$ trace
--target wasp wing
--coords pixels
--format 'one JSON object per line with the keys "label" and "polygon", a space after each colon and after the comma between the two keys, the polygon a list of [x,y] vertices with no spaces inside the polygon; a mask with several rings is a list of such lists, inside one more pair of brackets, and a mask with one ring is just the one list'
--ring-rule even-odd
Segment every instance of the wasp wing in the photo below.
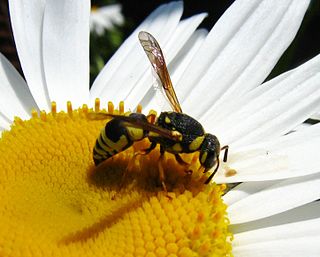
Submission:
{"label": "wasp wing", "polygon": [[87,113],[87,115],[86,115],[88,119],[93,120],[101,120],[110,119],[118,116],[122,116],[120,115],[116,115],[105,113],[101,113],[97,112],[99,113],[91,112],[93,113]]}
{"label": "wasp wing", "polygon": [[174,89],[171,80],[165,61],[162,51],[160,46],[154,37],[149,33],[144,31],[140,31],[138,37],[141,44],[148,58],[151,63],[154,70],[158,76],[160,80],[162,86],[173,110],[176,112],[182,113],[182,110]]}
{"label": "wasp wing", "polygon": [[154,124],[140,120],[136,120],[131,118],[132,117],[125,117],[124,115],[124,118],[119,118],[129,125],[134,127],[141,128],[145,130],[159,134],[161,136],[178,142],[181,141],[182,137],[181,133],[177,132],[179,131],[174,131],[166,129]]}
{"label": "wasp wing", "polygon": [[128,116],[119,115],[104,113],[88,113],[87,115],[88,119],[97,120],[103,120],[112,118],[117,119],[130,126],[139,128],[156,133],[166,138],[176,141],[181,141],[182,136],[179,132],[166,129],[154,124]]}

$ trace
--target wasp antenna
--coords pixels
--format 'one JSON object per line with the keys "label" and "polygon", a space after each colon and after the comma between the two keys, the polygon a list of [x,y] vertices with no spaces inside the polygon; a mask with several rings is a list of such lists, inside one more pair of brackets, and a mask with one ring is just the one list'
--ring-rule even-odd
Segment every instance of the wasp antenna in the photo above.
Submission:
{"label": "wasp antenna", "polygon": [[216,167],[212,173],[205,182],[205,184],[207,184],[211,181],[213,177],[216,173],[217,172],[220,165],[219,158],[217,158],[217,163]]}
{"label": "wasp antenna", "polygon": [[227,162],[228,152],[229,146],[227,145],[224,146],[220,149],[225,151],[224,152],[223,162]]}

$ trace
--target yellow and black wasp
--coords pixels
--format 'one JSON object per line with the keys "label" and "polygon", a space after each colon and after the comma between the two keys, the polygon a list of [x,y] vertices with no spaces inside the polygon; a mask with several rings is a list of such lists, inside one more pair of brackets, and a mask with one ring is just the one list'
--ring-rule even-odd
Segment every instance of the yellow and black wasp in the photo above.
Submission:
{"label": "yellow and black wasp", "polygon": [[202,169],[206,172],[215,166],[215,169],[205,182],[209,183],[219,167],[219,155],[221,150],[225,150],[224,161],[227,161],[227,157],[228,145],[221,148],[218,138],[211,134],[205,132],[201,124],[193,118],[183,113],[171,81],[162,51],[158,43],[154,37],[147,32],[141,31],[138,36],[141,44],[155,71],[159,78],[161,84],[168,99],[174,111],[168,112],[161,112],[160,116],[156,119],[155,123],[148,122],[147,116],[140,113],[132,113],[128,116],[99,113],[92,113],[93,119],[111,119],[102,130],[96,142],[93,152],[93,158],[96,166],[118,153],[123,151],[131,146],[134,142],[139,141],[147,137],[151,141],[150,147],[139,152],[139,154],[147,154],[153,150],[159,143],[160,147],[159,172],[159,178],[165,190],[166,188],[164,182],[165,178],[163,169],[161,164],[165,151],[174,154],[177,162],[183,165],[187,165],[180,156],[181,153],[192,153],[198,151],[200,152],[199,159]]}

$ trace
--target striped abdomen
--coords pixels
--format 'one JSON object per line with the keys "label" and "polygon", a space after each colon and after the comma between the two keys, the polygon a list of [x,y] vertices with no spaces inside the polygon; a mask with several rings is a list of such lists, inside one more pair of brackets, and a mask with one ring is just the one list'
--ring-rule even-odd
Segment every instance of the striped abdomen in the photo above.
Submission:
{"label": "striped abdomen", "polygon": [[[112,118],[101,131],[93,150],[93,156],[94,162],[96,166],[105,160],[109,158],[118,153],[123,151],[132,145],[134,141],[138,141],[143,139],[147,134],[147,132],[140,128],[132,127],[128,124],[122,121],[121,118]],[[144,114],[132,113],[131,112],[130,117],[135,117],[133,118],[147,120]]]}

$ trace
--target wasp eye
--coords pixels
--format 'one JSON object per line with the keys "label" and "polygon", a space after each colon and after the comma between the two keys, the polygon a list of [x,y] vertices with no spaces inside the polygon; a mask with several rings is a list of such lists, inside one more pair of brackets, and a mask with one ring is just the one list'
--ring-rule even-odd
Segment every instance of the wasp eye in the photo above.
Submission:
{"label": "wasp eye", "polygon": [[215,151],[201,151],[200,154],[200,163],[207,169],[211,169],[216,163],[217,156]]}
{"label": "wasp eye", "polygon": [[206,134],[205,137],[205,138],[201,146],[200,157],[199,155],[200,163],[207,169],[211,169],[215,164],[220,152],[220,144],[216,136],[210,134]]}

